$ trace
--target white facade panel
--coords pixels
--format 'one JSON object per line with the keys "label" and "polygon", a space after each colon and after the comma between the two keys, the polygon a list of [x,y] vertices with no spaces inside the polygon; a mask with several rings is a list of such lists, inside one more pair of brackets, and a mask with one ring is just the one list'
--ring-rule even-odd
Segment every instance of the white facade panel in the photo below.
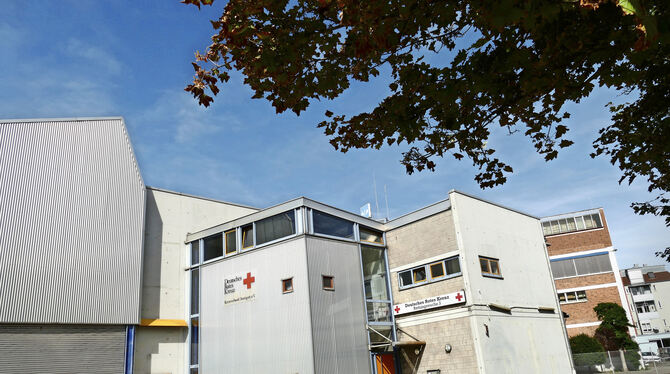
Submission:
{"label": "white facade panel", "polygon": [[[222,261],[203,266],[201,270],[200,345],[200,371],[206,373],[297,373],[304,374],[315,373],[312,352],[312,334],[310,315],[307,264],[304,236],[258,250],[240,254]],[[251,288],[243,288],[245,298],[253,295],[252,299],[227,304],[231,295],[224,294],[224,281],[248,272],[254,279]],[[282,279],[293,277],[293,292],[283,294],[282,289]]]}

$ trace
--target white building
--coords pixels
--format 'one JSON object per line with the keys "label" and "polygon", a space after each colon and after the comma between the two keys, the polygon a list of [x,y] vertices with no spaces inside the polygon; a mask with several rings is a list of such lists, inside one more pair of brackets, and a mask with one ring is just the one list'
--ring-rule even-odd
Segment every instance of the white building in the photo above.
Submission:
{"label": "white building", "polygon": [[263,210],[144,186],[121,118],[96,119],[0,121],[0,146],[2,227],[1,250],[0,371],[16,372],[205,373],[467,373],[572,372],[569,350],[539,219],[460,192],[450,191],[447,199],[385,223],[366,218],[302,197]]}

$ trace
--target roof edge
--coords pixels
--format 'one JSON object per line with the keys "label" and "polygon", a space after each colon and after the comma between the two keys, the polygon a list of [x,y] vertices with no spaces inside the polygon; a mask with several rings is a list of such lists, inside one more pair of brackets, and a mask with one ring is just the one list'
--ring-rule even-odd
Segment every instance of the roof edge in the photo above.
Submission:
{"label": "roof edge", "polygon": [[78,122],[82,121],[105,120],[120,120],[125,123],[123,116],[105,116],[103,117],[74,117],[52,118],[42,118],[20,119],[0,119],[0,123],[19,123],[42,122]]}
{"label": "roof edge", "polygon": [[250,209],[256,210],[258,211],[262,209],[245,205],[244,204],[234,203],[227,201],[190,194],[166,189],[157,187],[150,186],[146,186],[147,189],[181,196],[198,199],[219,203]]}

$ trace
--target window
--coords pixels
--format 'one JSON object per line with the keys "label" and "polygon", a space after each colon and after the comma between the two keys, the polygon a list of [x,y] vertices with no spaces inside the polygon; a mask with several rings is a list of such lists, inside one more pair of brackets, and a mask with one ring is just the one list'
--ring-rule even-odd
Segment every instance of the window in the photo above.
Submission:
{"label": "window", "polygon": [[654,301],[644,301],[642,302],[637,302],[635,303],[636,309],[638,313],[644,313],[657,312],[656,307]]}
{"label": "window", "polygon": [[253,233],[253,225],[249,225],[242,227],[242,249],[245,249],[250,248],[254,246]]}
{"label": "window", "polygon": [[380,244],[383,244],[383,233],[366,227],[360,226],[359,228],[360,240],[363,241]]}
{"label": "window", "polygon": [[190,366],[198,365],[198,354],[199,332],[199,319],[196,317],[191,319],[190,330]]}
{"label": "window", "polygon": [[[435,281],[439,281],[461,275],[461,273],[458,256],[454,256],[441,261],[424,265],[398,272],[399,288],[401,289]],[[430,277],[426,276],[430,273]]]}
{"label": "window", "polygon": [[429,267],[430,271],[431,279],[439,278],[444,276],[445,275],[444,268],[444,262],[440,262],[432,264]]}
{"label": "window", "polygon": [[651,323],[641,323],[641,329],[643,333],[652,333],[653,331],[652,326],[651,328]]}
{"label": "window", "polygon": [[199,313],[199,270],[200,269],[196,268],[191,271],[191,293],[190,312],[191,316]]}
{"label": "window", "polygon": [[479,258],[482,275],[502,278],[498,259],[483,257],[480,256]]}
{"label": "window", "polygon": [[236,230],[234,229],[229,231],[225,232],[225,243],[226,247],[225,251],[226,255],[233,253],[235,253],[237,249],[237,245]]}
{"label": "window", "polygon": [[612,271],[609,255],[606,253],[599,253],[591,255],[574,258],[551,260],[551,266],[552,274],[555,279],[575,276],[580,275],[587,275],[608,272]]}
{"label": "window", "polygon": [[293,292],[293,285],[292,278],[282,279],[282,292],[284,293],[288,293]]}
{"label": "window", "polygon": [[586,291],[582,290],[580,291],[576,291],[560,293],[558,294],[559,302],[562,304],[567,303],[582,302],[587,301]]}
{"label": "window", "polygon": [[645,285],[641,286],[638,286],[630,287],[630,290],[633,295],[638,295],[649,294],[651,293],[651,289],[649,285]]}
{"label": "window", "polygon": [[426,271],[425,267],[420,267],[422,268],[417,268],[412,270],[413,280],[414,283],[417,283],[426,281]]}
{"label": "window", "polygon": [[603,226],[599,213],[590,214],[547,221],[543,222],[542,225],[543,232],[545,236],[550,235],[578,231],[587,229],[600,228]]}
{"label": "window", "polygon": [[345,238],[350,239],[354,239],[353,223],[349,221],[318,211],[312,210],[313,229],[315,233]]}
{"label": "window", "polygon": [[383,248],[361,245],[361,256],[364,281],[365,296],[367,300],[390,301],[387,278],[386,265],[386,261]]}
{"label": "window", "polygon": [[203,260],[205,261],[219,257],[223,256],[223,244],[222,235],[220,232],[219,234],[203,239]]}
{"label": "window", "polygon": [[290,211],[266,218],[255,223],[256,237],[256,245],[260,245],[281,238],[292,235],[296,233],[295,222],[295,212],[292,210]]}
{"label": "window", "polygon": [[334,290],[334,277],[332,276],[322,275],[322,281],[323,289],[326,290]]}
{"label": "window", "polygon": [[199,254],[200,250],[199,239],[195,241],[191,242],[191,265],[194,265],[199,263]]}

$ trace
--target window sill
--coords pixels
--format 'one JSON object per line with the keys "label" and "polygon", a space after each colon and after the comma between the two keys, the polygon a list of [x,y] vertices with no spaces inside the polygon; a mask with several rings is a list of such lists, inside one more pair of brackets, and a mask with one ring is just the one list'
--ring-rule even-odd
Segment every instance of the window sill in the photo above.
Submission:
{"label": "window sill", "polygon": [[486,274],[482,273],[482,275],[483,277],[497,279],[504,280],[503,276],[499,275],[491,274]]}

